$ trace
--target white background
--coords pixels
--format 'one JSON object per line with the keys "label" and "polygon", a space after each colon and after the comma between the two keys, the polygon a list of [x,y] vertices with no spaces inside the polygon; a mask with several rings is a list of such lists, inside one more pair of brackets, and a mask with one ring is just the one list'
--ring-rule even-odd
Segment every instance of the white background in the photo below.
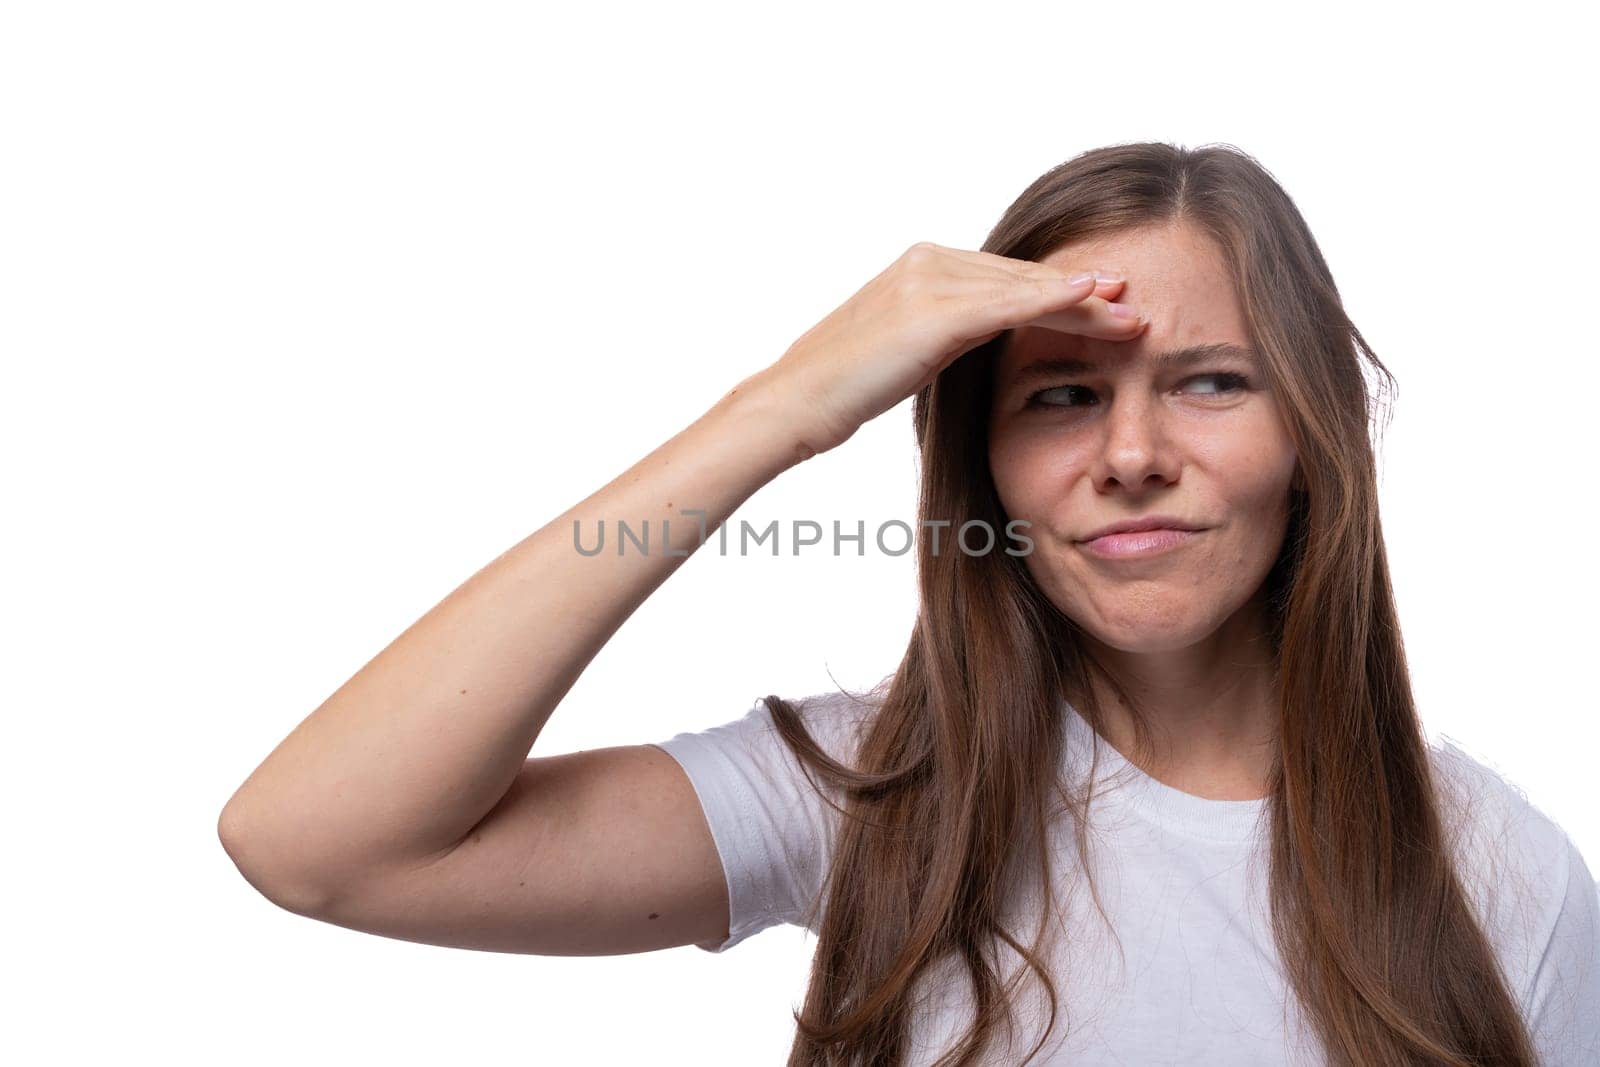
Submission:
{"label": "white background", "polygon": [[[1523,787],[1600,869],[1600,805],[1595,805],[1596,368],[1591,56],[1566,4],[1424,13],[1396,4],[1299,10],[1277,5],[685,5],[8,3],[0,20],[0,338],[9,511],[5,551],[9,968],[27,987],[11,996],[10,1040],[31,1044],[30,1062],[90,1062],[149,1050],[177,1063],[782,1063],[814,942],[784,926],[717,957],[691,948],[619,958],[546,958],[448,949],[370,936],[280,911],[243,881],[215,837],[221,805],[274,745],[374,654],[474,571],[678,431],[918,239],[973,249],[1028,181],[1082,149],[1137,140],[1236,144],[1272,170],[1310,221],[1356,323],[1401,383],[1382,453],[1382,517],[1417,694],[1430,734],[1447,733]],[[835,557],[815,549],[796,558],[697,554],[630,620],[556,711],[535,754],[649,741],[736,718],[759,696],[872,684],[898,662],[912,621],[912,556]],[[735,518],[913,519],[914,455],[907,403],[755,495]]]}

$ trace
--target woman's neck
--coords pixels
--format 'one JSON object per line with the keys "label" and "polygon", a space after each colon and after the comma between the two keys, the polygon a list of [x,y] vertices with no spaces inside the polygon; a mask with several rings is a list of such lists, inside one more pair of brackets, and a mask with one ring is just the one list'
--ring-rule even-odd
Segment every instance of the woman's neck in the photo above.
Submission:
{"label": "woman's neck", "polygon": [[1186,649],[1139,654],[1097,645],[1096,656],[1116,675],[1150,727],[1149,749],[1139,746],[1132,711],[1102,679],[1096,678],[1096,701],[1101,712],[1100,735],[1126,758],[1155,779],[1182,791],[1210,799],[1239,800],[1260,798],[1268,792],[1278,733],[1278,697],[1275,686],[1275,662],[1260,610],[1242,609],[1207,639]]}

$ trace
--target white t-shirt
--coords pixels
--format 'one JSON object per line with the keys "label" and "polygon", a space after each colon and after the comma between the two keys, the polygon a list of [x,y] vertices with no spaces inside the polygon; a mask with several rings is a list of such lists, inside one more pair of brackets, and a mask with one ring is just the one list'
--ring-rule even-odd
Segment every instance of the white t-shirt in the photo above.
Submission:
{"label": "white t-shirt", "polygon": [[[1091,871],[1110,927],[1085,891],[1068,816],[1051,823],[1060,933],[1044,950],[1059,997],[1056,1024],[1032,1064],[1136,1064],[1323,1065],[1325,1056],[1289,992],[1270,927],[1266,897],[1265,800],[1215,801],[1177,790],[1147,775],[1101,741],[1089,818]],[[1461,872],[1547,1067],[1600,1064],[1600,895],[1588,867],[1565,833],[1494,772],[1446,741],[1430,747]],[[658,744],[682,765],[697,792],[724,866],[730,902],[729,937],[701,948],[719,953],[769,926],[799,923],[808,904],[819,895],[841,818],[818,797],[774,727],[763,701],[741,719],[695,733],[686,731]],[[914,992],[911,1067],[929,1065],[963,1033],[972,1016],[971,980],[952,958],[925,971]],[[833,692],[797,702],[813,735],[834,758],[852,764],[858,733],[876,706]],[[1019,1031],[1008,1051],[1003,1026],[986,1062],[1015,1066],[1038,1038],[1047,1017],[1048,997],[1030,972],[1019,992]],[[1077,782],[1087,773],[1094,730],[1065,703],[1066,759]],[[1031,945],[1042,900],[1036,876],[1005,915],[1013,938]],[[1014,949],[1001,944],[1001,980],[1022,961]]]}

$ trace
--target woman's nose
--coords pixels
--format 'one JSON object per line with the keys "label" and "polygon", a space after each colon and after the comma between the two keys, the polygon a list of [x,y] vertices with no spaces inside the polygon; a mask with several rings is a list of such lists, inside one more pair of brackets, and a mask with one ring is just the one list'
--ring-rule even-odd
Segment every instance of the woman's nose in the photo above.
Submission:
{"label": "woman's nose", "polygon": [[1160,404],[1149,397],[1125,393],[1111,403],[1103,424],[1105,431],[1095,461],[1095,481],[1102,487],[1112,480],[1128,488],[1142,488],[1154,477],[1166,482],[1176,477],[1176,462],[1162,425]]}

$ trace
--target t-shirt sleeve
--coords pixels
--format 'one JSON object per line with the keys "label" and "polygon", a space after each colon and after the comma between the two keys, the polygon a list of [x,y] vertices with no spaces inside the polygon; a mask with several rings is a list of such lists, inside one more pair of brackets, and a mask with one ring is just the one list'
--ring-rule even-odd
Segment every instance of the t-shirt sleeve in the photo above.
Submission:
{"label": "t-shirt sleeve", "polygon": [[[820,796],[776,728],[764,699],[739,719],[698,732],[683,732],[655,744],[681,764],[696,792],[722,862],[729,898],[729,935],[724,941],[700,943],[695,947],[718,953],[769,927],[785,923],[798,924],[820,891],[842,816]],[[824,752],[851,767],[869,705],[848,694],[826,693],[791,702]],[[844,805],[843,795],[813,771],[813,776],[835,804]]]}
{"label": "t-shirt sleeve", "polygon": [[1563,896],[1533,977],[1525,1010],[1540,1062],[1548,1067],[1562,1067],[1600,1064],[1600,890],[1574,843],[1565,840],[1566,873]]}

